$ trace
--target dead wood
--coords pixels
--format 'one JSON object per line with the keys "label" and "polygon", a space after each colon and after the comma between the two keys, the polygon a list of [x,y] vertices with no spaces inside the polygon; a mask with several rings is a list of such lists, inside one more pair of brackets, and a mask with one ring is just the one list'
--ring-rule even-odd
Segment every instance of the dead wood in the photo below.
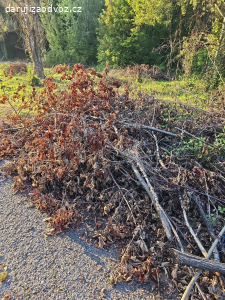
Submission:
{"label": "dead wood", "polygon": [[132,127],[143,129],[146,129],[162,133],[168,135],[175,137],[179,136],[178,135],[167,131],[156,128],[155,127],[147,126],[139,124],[132,124],[125,122],[117,121],[118,123],[123,124],[127,126]]}
{"label": "dead wood", "polygon": [[[112,145],[110,145],[114,150],[124,157],[126,157],[129,163],[130,163],[135,175],[148,194],[159,216],[163,226],[167,237],[171,242],[172,238],[172,234],[171,227],[168,221],[168,219],[161,205],[159,204],[158,197],[149,181],[149,180],[145,171],[144,168],[143,164],[138,156],[137,147],[137,143],[136,146],[131,150],[127,153],[123,152],[116,148]],[[144,179],[141,175],[136,167],[134,163],[136,163],[140,169],[144,177]]]}
{"label": "dead wood", "polygon": [[137,178],[148,194],[153,203],[154,206],[161,220],[162,224],[164,228],[168,239],[171,240],[172,240],[172,235],[171,228],[169,224],[165,215],[165,213],[158,201],[158,198],[153,188],[148,181],[148,184],[147,184],[140,174],[139,172],[133,163],[132,164],[132,168]]}
{"label": "dead wood", "polygon": [[[210,234],[213,241],[217,238],[216,237],[211,226],[210,225],[208,220],[200,203],[197,196],[193,193],[188,193],[190,192],[186,193],[194,200],[198,208],[200,214]],[[214,252],[214,260],[218,262],[220,261],[220,258],[219,253],[217,247],[215,247]]]}
{"label": "dead wood", "polygon": [[225,264],[223,263],[217,262],[207,259],[201,258],[197,256],[185,253],[182,253],[182,252],[175,249],[173,249],[176,255],[182,264],[184,264],[188,266],[196,267],[204,270],[208,270],[212,272],[217,272],[223,274],[225,274]]}
{"label": "dead wood", "polygon": [[[99,81],[100,75],[93,70],[85,71],[81,65],[76,65],[73,75],[67,72],[64,66],[57,67],[57,73],[63,73],[62,77],[69,81],[64,90],[51,92],[56,88],[53,79],[46,80],[45,87],[46,92],[32,96],[34,101],[24,103],[23,107],[31,111],[35,108],[35,114],[9,116],[7,124],[2,122],[0,145],[0,159],[5,156],[16,160],[6,168],[6,175],[15,175],[14,187],[16,191],[22,190],[32,183],[31,199],[38,209],[49,214],[46,220],[54,228],[49,234],[61,232],[70,225],[74,227],[89,219],[95,223],[95,228],[89,236],[100,249],[122,239],[130,240],[126,248],[121,249],[122,258],[119,269],[113,282],[135,280],[146,283],[151,277],[156,280],[161,277],[160,267],[166,262],[168,281],[173,267],[173,260],[168,260],[168,248],[176,248],[185,254],[186,247],[182,245],[182,237],[187,240],[193,250],[190,255],[198,255],[197,244],[208,259],[210,255],[204,250],[209,248],[210,240],[218,242],[217,232],[212,229],[222,226],[225,213],[224,205],[217,209],[217,202],[225,203],[224,198],[225,193],[223,173],[225,169],[224,160],[224,142],[218,139],[223,133],[221,114],[208,113],[178,104],[167,103],[139,95],[137,101],[129,96],[129,88],[122,97],[107,84],[110,79]],[[179,292],[186,284],[187,268],[193,278],[190,287],[194,283],[198,289],[192,293],[195,298],[198,291],[204,300],[209,297],[210,289],[218,279],[217,286],[221,287],[220,278],[214,274],[205,275],[210,280],[204,283],[204,294],[196,280],[195,272],[192,267],[186,267],[180,264],[179,276],[173,276],[174,284],[179,280]],[[188,197],[183,197],[184,203],[180,206],[178,192],[181,188],[183,192],[189,190],[202,197],[197,206],[201,216],[201,220],[194,201],[189,201]],[[208,198],[208,216],[215,211],[220,212],[217,224],[207,222],[205,207]],[[202,140],[212,143],[215,147],[205,147],[194,140],[193,148],[186,133],[201,141],[200,133],[205,136]],[[85,87],[91,82],[89,78],[93,78],[94,86]],[[221,262],[225,262],[223,253],[221,253]],[[192,234],[183,229],[187,226]],[[172,222],[173,217],[176,222],[175,226]],[[7,101],[7,96],[0,101]],[[213,252],[217,251],[214,244]]]}
{"label": "dead wood", "polygon": [[186,206],[185,208],[184,202],[180,194],[179,196],[180,200],[182,209],[183,210],[183,214],[186,226],[188,227],[189,231],[193,237],[195,241],[202,253],[206,258],[207,254],[207,253],[205,249],[196,235],[189,222],[188,219],[186,211]]}
{"label": "dead wood", "polygon": [[[187,300],[192,289],[194,285],[202,271],[202,269],[198,269],[196,273],[193,277],[186,289],[183,295],[181,300]],[[215,240],[208,252],[206,259],[210,258],[210,257],[212,254],[219,241],[223,235],[225,231],[225,225],[222,230],[221,230],[219,234],[218,239]]]}
{"label": "dead wood", "polygon": [[[122,124],[126,126],[133,127],[137,128],[136,129],[140,128],[141,129],[146,129],[150,130],[164,134],[175,137],[179,136],[178,135],[164,130],[153,127],[140,124],[133,124],[117,120],[117,121],[118,124]],[[94,116],[87,116],[94,119],[103,121],[107,121],[107,119],[102,118]]]}

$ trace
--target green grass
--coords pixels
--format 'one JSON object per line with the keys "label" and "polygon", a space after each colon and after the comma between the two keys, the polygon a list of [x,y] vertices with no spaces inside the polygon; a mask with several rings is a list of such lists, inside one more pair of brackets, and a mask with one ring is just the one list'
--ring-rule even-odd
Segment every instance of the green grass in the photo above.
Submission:
{"label": "green grass", "polygon": [[159,81],[148,79],[143,79],[141,83],[133,83],[133,86],[137,89],[141,89],[142,93],[147,93],[154,96],[156,98],[172,101],[178,101],[176,102],[186,103],[198,106],[200,108],[204,108],[210,99],[210,95],[206,94],[204,91],[204,85],[201,81],[196,79],[195,80],[189,80],[185,79],[170,81],[172,82],[166,81]]}
{"label": "green grass", "polygon": [[207,139],[204,136],[200,137],[201,141],[193,138],[189,138],[184,141],[183,142],[181,147],[173,151],[175,155],[184,154],[188,154],[196,156],[199,158],[207,158],[211,150],[217,150],[217,155],[222,157],[225,153],[225,127],[222,133],[219,134],[217,140],[215,141],[213,145],[209,145],[203,142]]}
{"label": "green grass", "polygon": [[[160,99],[187,104],[203,109],[209,109],[209,107],[215,104],[212,99],[211,91],[206,91],[207,83],[199,79],[195,76],[189,77],[190,78],[181,77],[178,79],[171,81],[156,80],[152,79],[142,78],[138,80],[134,75],[128,73],[121,70],[112,69],[109,73],[109,77],[115,78],[119,78],[122,83],[123,84],[127,83],[134,92],[134,97],[138,98],[138,93],[140,90],[142,94],[147,94],[152,96],[156,99]],[[124,92],[124,86],[122,85],[119,90],[120,92]]]}
{"label": "green grass", "polygon": [[[125,88],[124,84],[129,84],[130,88],[133,92],[132,96],[134,99],[138,99],[140,90],[142,94],[147,94],[152,96],[156,99],[160,99],[187,104],[206,110],[215,105],[212,99],[210,92],[206,92],[206,83],[193,76],[190,78],[180,78],[179,80],[169,81],[156,80],[144,78],[138,80],[134,74],[130,74],[122,69],[112,69],[109,73],[109,80],[119,79],[123,85],[118,89],[119,93],[123,93]],[[4,70],[9,66],[9,63],[0,64],[0,95],[6,93],[10,98],[17,89],[19,85],[24,84],[26,85],[25,101],[29,101],[29,95],[32,91],[30,84],[32,81],[34,83],[37,91],[43,88],[43,81],[35,77],[34,74],[32,65],[28,65],[28,70],[27,74],[15,74],[12,79],[4,76]],[[17,101],[3,104],[0,104],[0,116],[2,117],[7,114],[15,111],[13,109],[10,104],[11,103],[14,107],[17,112],[21,104],[21,100],[17,100]],[[56,74],[54,68],[45,68],[44,72],[46,76],[51,75],[57,84],[59,89],[63,88],[67,82],[60,80],[61,74]],[[22,112],[26,114],[28,112],[24,111]]]}
{"label": "green grass", "polygon": [[[29,100],[29,95],[32,93],[33,87],[30,85],[32,81],[37,91],[42,89],[44,85],[43,84],[43,80],[36,77],[34,74],[32,65],[28,65],[28,69],[27,74],[20,74],[22,73],[14,74],[10,80],[9,76],[5,78],[4,71],[9,67],[9,63],[0,64],[0,96],[4,94],[8,95],[10,99],[17,90],[18,86],[25,84],[26,85],[25,102]],[[14,113],[15,111],[19,112],[19,108],[23,101],[19,100],[14,101],[10,100],[4,104],[0,104],[0,117],[4,117],[6,115],[10,113]],[[44,72],[46,76],[53,76],[53,80],[57,83],[58,89],[62,88],[65,84],[65,81],[60,81],[61,74],[56,74],[54,68],[44,68]],[[20,114],[25,114],[28,112],[24,109]]]}

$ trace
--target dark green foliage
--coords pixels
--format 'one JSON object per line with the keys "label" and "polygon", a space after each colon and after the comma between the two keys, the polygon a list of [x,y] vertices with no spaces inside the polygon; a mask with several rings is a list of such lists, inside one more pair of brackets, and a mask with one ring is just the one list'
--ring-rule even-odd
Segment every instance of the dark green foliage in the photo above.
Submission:
{"label": "dark green foliage", "polygon": [[[47,65],[83,63],[82,64],[91,66],[98,64],[98,69],[103,69],[108,59],[111,67],[117,67],[140,64],[157,65],[163,71],[167,71],[171,74],[190,76],[194,75],[205,80],[208,85],[208,89],[217,89],[225,80],[225,44],[224,40],[225,30],[225,7],[222,1],[217,1],[216,5],[208,0],[160,0],[156,2],[152,0],[75,0],[71,1],[63,0],[42,1],[43,6],[51,5],[56,8],[69,8],[69,12],[63,12],[41,13],[40,16],[45,32],[40,40],[47,45],[42,54]],[[15,14],[5,14],[4,5],[7,5],[6,0],[0,0],[0,58],[14,57],[15,48],[18,57],[22,55],[18,49],[23,47],[26,43],[23,37],[23,43],[18,46],[18,36],[24,36],[24,31],[17,36],[13,33],[5,34],[6,27],[9,31],[14,29],[17,22]],[[81,13],[70,12],[71,7],[81,7]]]}
{"label": "dark green foliage", "polygon": [[129,3],[125,0],[117,0],[113,1],[106,1],[106,8],[100,17],[99,22],[98,38],[99,42],[98,53],[98,60],[100,64],[104,65],[107,59],[112,66],[124,66],[132,64],[140,64],[144,63],[152,65],[155,64],[160,65],[164,59],[165,52],[153,52],[152,49],[159,47],[168,35],[170,30],[163,24],[155,24],[155,26],[145,25],[137,26],[134,21],[134,12]]}
{"label": "dark green foliage", "polygon": [[69,7],[69,11],[73,7],[81,7],[81,13],[69,12],[46,14],[42,14],[41,18],[49,45],[50,51],[46,54],[45,59],[48,64],[53,65],[60,63],[71,64],[78,62],[91,65],[96,63],[97,47],[96,28],[98,24],[98,20],[97,19],[103,6],[103,1],[88,1],[90,0],[74,1],[70,6],[66,0],[60,0],[52,6],[61,7]]}

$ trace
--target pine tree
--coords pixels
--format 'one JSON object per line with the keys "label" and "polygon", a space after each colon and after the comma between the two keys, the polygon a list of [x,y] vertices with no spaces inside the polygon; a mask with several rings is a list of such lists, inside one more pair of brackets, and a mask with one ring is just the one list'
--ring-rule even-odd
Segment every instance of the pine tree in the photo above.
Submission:
{"label": "pine tree", "polygon": [[152,50],[160,45],[165,37],[168,36],[168,30],[164,24],[155,24],[155,26],[147,25],[135,25],[135,13],[130,3],[126,0],[106,0],[105,4],[105,8],[99,19],[99,23],[98,38],[99,42],[98,53],[98,62],[104,66],[106,61],[108,60],[112,66],[125,66],[131,64],[139,64],[144,63],[152,65],[161,63],[163,57],[153,52]]}
{"label": "pine tree", "polygon": [[96,58],[97,54],[97,45],[96,28],[98,24],[97,20],[103,7],[103,1],[99,0],[76,0],[68,2],[67,0],[60,0],[56,3],[52,4],[59,7],[69,7],[69,11],[74,7],[81,7],[81,12],[77,13],[75,12],[67,12],[47,14],[42,14],[41,16],[43,25],[45,29],[48,42],[49,42],[50,51],[46,54],[46,59],[50,64],[67,63],[72,63],[95,64],[97,60]]}

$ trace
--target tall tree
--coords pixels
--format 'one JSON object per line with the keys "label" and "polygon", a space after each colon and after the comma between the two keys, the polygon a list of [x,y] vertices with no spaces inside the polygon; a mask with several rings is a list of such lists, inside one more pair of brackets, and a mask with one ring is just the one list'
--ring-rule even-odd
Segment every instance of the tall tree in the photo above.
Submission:
{"label": "tall tree", "polygon": [[[41,78],[45,78],[42,61],[41,53],[42,53],[41,49],[40,36],[40,30],[39,17],[37,12],[36,12],[32,14],[27,13],[29,14],[24,13],[20,17],[20,21],[23,26],[23,30],[25,34],[27,41],[28,50],[29,52],[35,67],[35,71],[37,76]],[[40,7],[40,1],[38,0],[34,0],[33,3],[29,0],[22,0],[22,6],[23,6],[27,5],[28,7],[32,4],[35,8]]]}
{"label": "tall tree", "polygon": [[158,54],[152,51],[154,48],[159,46],[168,34],[169,32],[164,24],[155,24],[155,26],[142,24],[143,25],[135,25],[135,13],[131,5],[127,0],[105,0],[105,8],[99,19],[99,24],[98,37],[99,41],[98,54],[98,61],[104,65],[107,60],[109,61],[112,66],[125,66],[129,64],[139,64],[143,63],[152,64],[161,64],[162,60]]}
{"label": "tall tree", "polygon": [[7,13],[6,14],[5,8],[2,3],[2,0],[0,0],[0,56],[1,54],[0,59],[7,59],[8,57],[8,55],[6,47],[6,43],[5,38],[6,38],[6,34],[10,32],[17,31],[18,29],[18,25],[15,19],[13,21]]}
{"label": "tall tree", "polygon": [[171,14],[173,9],[174,4],[176,4],[175,0],[173,2],[169,0],[156,0],[158,1],[150,0],[127,0],[127,1],[132,7],[135,13],[135,20],[136,24],[140,25],[142,24],[155,25],[156,22],[160,23],[164,22],[168,23],[171,18]]}
{"label": "tall tree", "polygon": [[[56,6],[61,7],[69,7],[69,12],[54,12],[51,14],[42,14],[41,17],[43,25],[49,45],[50,51],[46,54],[46,59],[50,64],[65,63],[72,63],[79,62],[85,64],[96,64],[97,46],[96,28],[98,25],[98,17],[104,5],[104,0],[75,0],[71,1],[63,0],[59,0]],[[73,7],[81,7],[81,12],[73,12]]]}
{"label": "tall tree", "polygon": [[[18,6],[20,9],[16,12],[12,12],[11,17],[13,18],[17,18],[25,43],[26,49],[27,49],[31,59],[33,61],[34,65],[35,72],[38,77],[43,78],[45,77],[44,74],[41,53],[41,31],[38,13],[37,12],[37,7],[40,7],[40,0],[21,0],[23,1],[15,0],[8,1],[6,0],[1,0],[2,5],[6,8],[10,6],[15,8],[16,11]],[[35,7],[35,12],[30,14],[29,10],[30,6]],[[28,13],[25,8],[25,7],[28,7]]]}
{"label": "tall tree", "polygon": [[139,25],[142,24],[155,24],[156,22],[168,24],[166,25],[170,27],[174,17],[174,8],[179,6],[181,13],[180,22],[173,32],[173,37],[171,36],[172,39],[176,39],[179,27],[186,27],[180,36],[179,43],[175,43],[171,43],[172,48],[175,49],[174,44],[179,45],[179,50],[178,57],[183,57],[183,66],[186,72],[189,73],[193,71],[193,67],[196,70],[201,70],[205,73],[207,65],[206,60],[208,64],[208,69],[214,69],[218,74],[218,70],[225,75],[225,66],[224,68],[225,57],[224,53],[225,47],[224,39],[225,31],[225,0],[172,0],[160,0],[156,1],[152,0],[127,0],[130,4],[135,12],[135,23]]}

